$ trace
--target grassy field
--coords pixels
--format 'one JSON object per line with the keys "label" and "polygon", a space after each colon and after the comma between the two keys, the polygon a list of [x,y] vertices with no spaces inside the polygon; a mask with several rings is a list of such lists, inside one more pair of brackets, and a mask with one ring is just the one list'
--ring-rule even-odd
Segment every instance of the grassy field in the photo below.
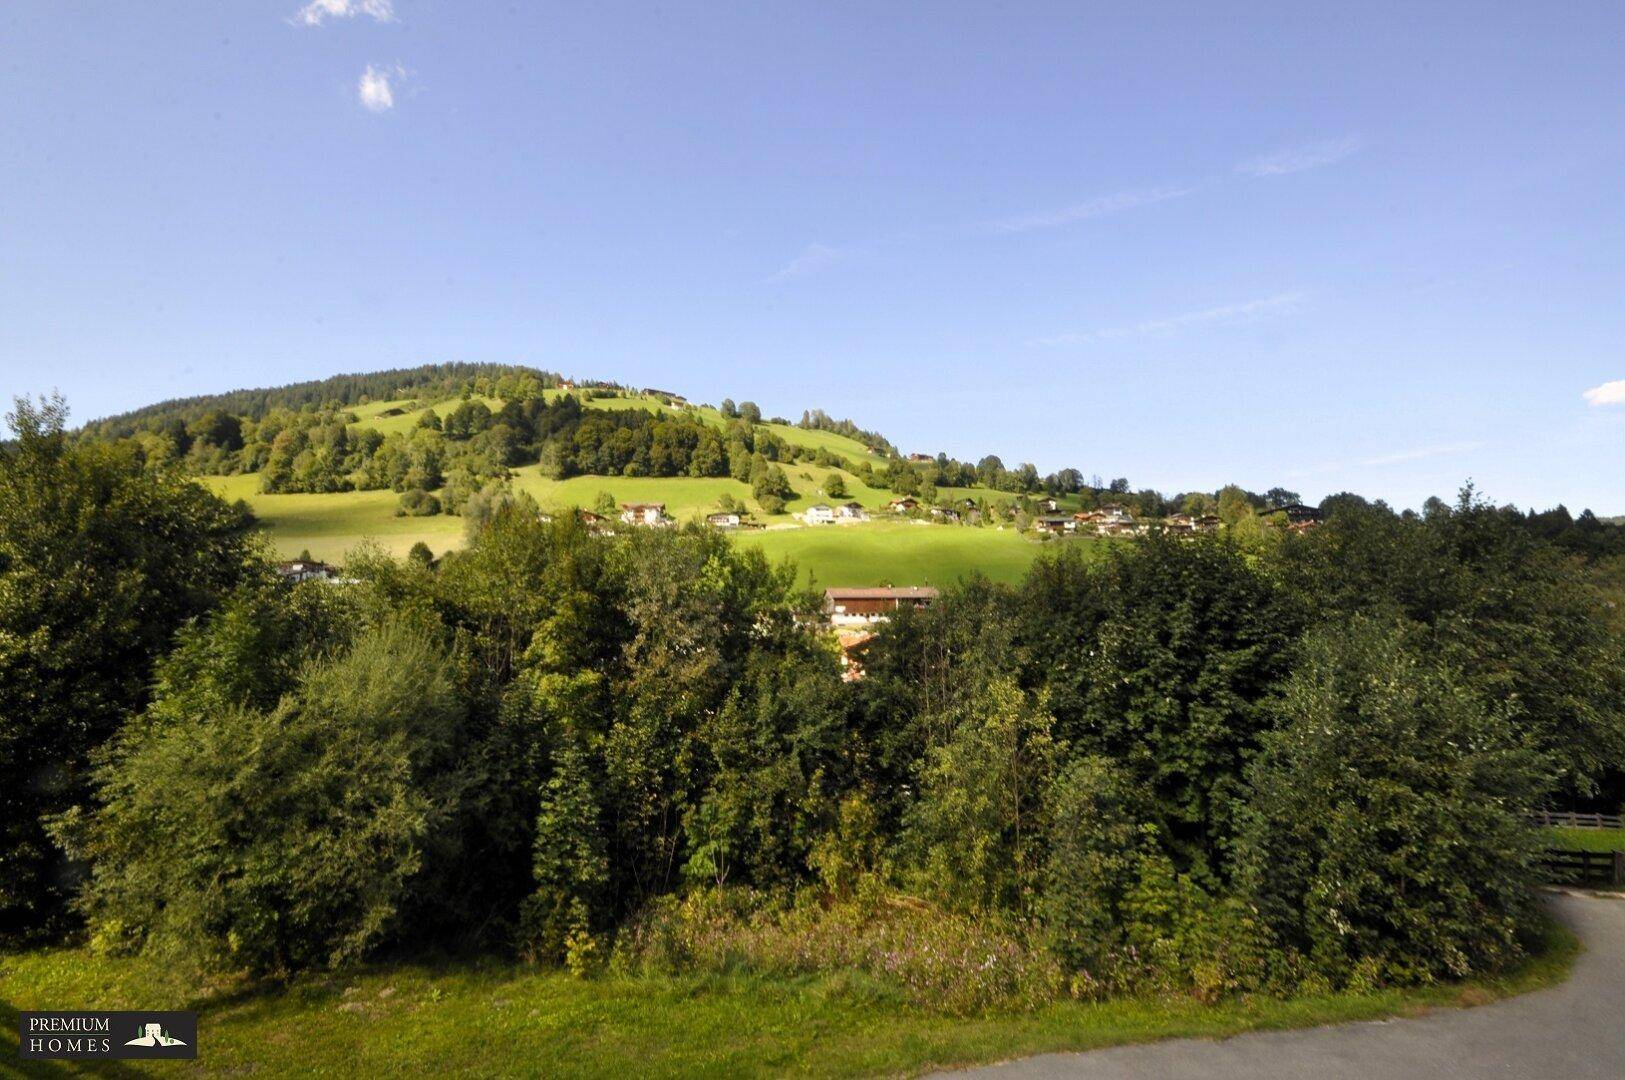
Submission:
{"label": "grassy field", "polygon": [[[804,576],[823,584],[947,584],[975,570],[1001,581],[1017,581],[1040,547],[1010,530],[913,525],[879,520],[861,527],[773,529],[740,534],[740,542],[758,545],[773,559],[792,558]],[[462,519],[452,516],[396,517],[397,494],[390,491],[269,495],[261,493],[258,474],[202,478],[202,483],[228,499],[244,498],[259,517],[276,552],[289,558],[307,550],[316,558],[337,562],[362,542],[371,542],[398,557],[420,540],[438,554],[463,543]],[[732,479],[688,478],[576,477],[561,481],[542,477],[538,465],[515,469],[515,488],[533,496],[546,510],[593,505],[604,491],[616,502],[665,502],[668,512],[680,521],[701,518],[725,495],[756,508],[748,485]],[[892,493],[866,486],[849,473],[841,472],[847,493],[837,501],[823,492],[833,469],[800,462],[784,467],[796,494],[782,515],[757,517],[769,525],[793,525],[795,515],[820,502],[857,501],[880,516]],[[355,406],[356,426],[392,433],[410,431],[431,406],[444,415],[456,402],[401,399]],[[859,442],[841,435],[775,424],[761,425],[792,444],[829,451],[851,460],[881,461]],[[587,407],[677,412],[654,398],[640,396],[593,399]],[[684,411],[720,428],[729,423],[715,408],[695,407]],[[990,489],[968,488],[943,492],[944,497],[999,498]],[[498,399],[480,398],[493,408],[501,407]]]}
{"label": "grassy field", "polygon": [[463,544],[463,519],[443,514],[431,517],[394,517],[399,495],[389,490],[327,494],[260,494],[258,474],[200,478],[205,485],[227,499],[244,498],[259,517],[275,550],[285,557],[294,557],[307,549],[314,558],[337,561],[356,546],[369,540],[398,557],[421,539],[437,553]]}
{"label": "grassy field", "polygon": [[[875,512],[878,520],[865,525],[779,528],[737,534],[740,542],[758,545],[773,559],[791,558],[807,577],[825,585],[906,584],[947,584],[975,570],[1001,581],[1017,581],[1042,545],[1007,529],[915,524],[885,518],[883,508],[891,493],[867,487],[843,472],[848,492],[843,501],[858,501]],[[387,490],[325,494],[263,494],[258,474],[200,478],[207,487],[228,499],[244,498],[258,515],[275,550],[286,558],[307,550],[316,558],[337,562],[365,540],[399,557],[420,540],[437,554],[463,544],[463,519],[453,516],[395,517],[398,495]],[[753,505],[749,485],[727,478],[649,478],[582,476],[560,481],[543,477],[538,466],[516,468],[514,486],[548,509],[593,505],[602,491],[621,502],[665,502],[669,514],[682,521],[700,518],[725,494]],[[793,525],[793,514],[819,502],[832,502],[821,490],[832,469],[797,463],[786,471],[798,496],[788,503],[786,514],[764,520],[780,525]]]}
{"label": "grassy field", "polygon": [[1605,852],[1625,851],[1625,829],[1605,829],[1562,827],[1553,827],[1545,830],[1551,841],[1552,846],[1570,850]]}
{"label": "grassy field", "polygon": [[[579,979],[510,963],[404,964],[307,979],[275,991],[201,986],[166,967],[139,959],[108,959],[70,948],[0,955],[0,1059],[19,1076],[201,1074],[418,1076],[855,1076],[916,1074],[934,1068],[1172,1037],[1221,1037],[1243,1032],[1417,1014],[1433,1008],[1477,1004],[1556,983],[1579,950],[1572,936],[1552,925],[1543,954],[1504,978],[1417,990],[1280,999],[1253,996],[1206,1007],[1189,999],[1123,999],[1091,1004],[1063,1002],[1026,1014],[957,1019],[921,1013],[900,1003],[882,985],[831,977],[792,980],[615,978]],[[16,1057],[18,1011],[46,1009],[195,1009],[201,1013],[197,1062],[124,1062],[111,1073],[65,1062],[21,1063]]]}
{"label": "grassy field", "polygon": [[[916,524],[909,522],[879,521],[858,526],[829,526],[741,533],[737,542],[760,547],[774,562],[789,557],[799,568],[803,577],[819,586],[912,585],[947,585],[977,570],[995,581],[1018,582],[1044,544],[1021,536],[1012,529],[972,528]],[[1050,542],[1095,545],[1094,540],[1082,539]]]}

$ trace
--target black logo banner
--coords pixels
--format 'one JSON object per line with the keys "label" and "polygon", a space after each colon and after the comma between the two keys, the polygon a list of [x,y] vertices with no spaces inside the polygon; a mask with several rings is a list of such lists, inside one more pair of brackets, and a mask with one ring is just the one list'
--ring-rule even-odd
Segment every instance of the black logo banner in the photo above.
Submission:
{"label": "black logo banner", "polygon": [[190,1011],[38,1011],[19,1014],[20,1057],[33,1058],[128,1060],[133,1059],[195,1059],[197,1055],[197,1013]]}

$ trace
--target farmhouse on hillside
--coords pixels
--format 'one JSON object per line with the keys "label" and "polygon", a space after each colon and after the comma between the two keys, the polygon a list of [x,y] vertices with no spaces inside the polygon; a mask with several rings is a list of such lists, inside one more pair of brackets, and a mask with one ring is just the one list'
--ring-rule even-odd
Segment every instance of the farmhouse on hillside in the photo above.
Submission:
{"label": "farmhouse on hillside", "polygon": [[1284,515],[1287,526],[1294,531],[1299,531],[1319,525],[1323,517],[1322,512],[1317,508],[1298,503],[1268,509],[1264,512],[1266,516]]}
{"label": "farmhouse on hillside", "polygon": [[912,497],[906,496],[901,498],[892,500],[887,504],[888,508],[895,513],[905,513],[914,511],[919,505],[917,500]]}
{"label": "farmhouse on hillside", "polygon": [[1040,515],[1033,519],[1032,526],[1035,530],[1040,532],[1059,535],[1072,533],[1076,531],[1078,524],[1074,517],[1058,514]]}
{"label": "farmhouse on hillside", "polygon": [[277,563],[276,571],[282,580],[293,583],[311,580],[333,581],[337,578],[338,573],[336,568],[326,563],[314,560],[294,560]]}
{"label": "farmhouse on hillside", "polygon": [[849,522],[859,522],[869,520],[869,515],[860,503],[854,502],[848,502],[836,508],[835,512],[837,520],[844,523]]}
{"label": "farmhouse on hillside", "polygon": [[1191,535],[1216,531],[1220,523],[1220,519],[1212,515],[1199,516],[1184,514],[1176,514],[1164,519],[1164,531],[1177,535]]}
{"label": "farmhouse on hillside", "polygon": [[819,524],[833,524],[836,520],[836,511],[826,504],[817,504],[807,509],[802,516],[805,523],[810,525]]}
{"label": "farmhouse on hillside", "polygon": [[939,596],[939,590],[931,587],[912,586],[903,588],[891,587],[829,588],[825,589],[825,611],[831,624],[838,627],[867,625],[887,619],[891,613],[905,607],[921,608],[930,606]]}
{"label": "farmhouse on hillside", "polygon": [[1111,504],[1094,511],[1083,511],[1073,515],[1079,529],[1090,531],[1102,536],[1114,536],[1131,535],[1139,531],[1132,516],[1121,505]]}
{"label": "farmhouse on hillside", "polygon": [[719,529],[735,529],[741,527],[744,517],[738,512],[729,511],[725,512],[717,512],[707,515],[706,522],[711,527]]}
{"label": "farmhouse on hillside", "polygon": [[621,508],[620,521],[625,524],[643,527],[664,527],[673,524],[673,519],[665,515],[665,503],[622,503]]}

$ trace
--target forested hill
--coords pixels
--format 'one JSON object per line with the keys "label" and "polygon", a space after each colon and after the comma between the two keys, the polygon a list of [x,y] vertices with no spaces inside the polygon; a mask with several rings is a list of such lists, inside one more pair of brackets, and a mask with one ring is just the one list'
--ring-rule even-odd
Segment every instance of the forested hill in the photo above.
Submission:
{"label": "forested hill", "polygon": [[559,374],[519,365],[488,363],[449,362],[371,372],[346,374],[269,388],[247,389],[168,400],[85,424],[87,434],[108,437],[127,437],[143,430],[157,430],[173,423],[190,424],[215,411],[258,421],[274,408],[297,410],[326,406],[350,407],[366,401],[405,397],[450,397],[473,383],[523,382],[543,389],[557,387],[563,380]]}

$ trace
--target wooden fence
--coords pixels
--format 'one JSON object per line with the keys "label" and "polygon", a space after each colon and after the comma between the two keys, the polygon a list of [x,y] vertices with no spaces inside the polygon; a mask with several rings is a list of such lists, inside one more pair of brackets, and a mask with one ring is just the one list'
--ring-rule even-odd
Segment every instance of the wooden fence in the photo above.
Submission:
{"label": "wooden fence", "polygon": [[1550,811],[1536,811],[1531,816],[1533,823],[1541,826],[1552,827],[1610,828],[1615,829],[1625,827],[1625,823],[1620,815]]}
{"label": "wooden fence", "polygon": [[1567,884],[1625,887],[1625,852],[1601,852],[1559,849],[1545,849],[1541,862],[1552,881]]}

